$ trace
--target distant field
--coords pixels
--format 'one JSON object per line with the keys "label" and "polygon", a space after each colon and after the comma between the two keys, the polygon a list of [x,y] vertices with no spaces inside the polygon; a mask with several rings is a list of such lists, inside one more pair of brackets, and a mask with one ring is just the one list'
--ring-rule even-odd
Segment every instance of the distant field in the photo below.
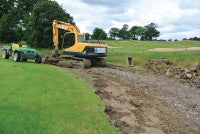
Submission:
{"label": "distant field", "polygon": [[[125,65],[126,63],[126,59],[129,55],[133,57],[135,66],[139,68],[143,68],[146,61],[152,59],[163,58],[167,58],[174,62],[177,66],[188,67],[198,61],[200,61],[200,52],[199,50],[193,51],[188,50],[187,48],[192,47],[200,47],[200,42],[191,41],[179,42],[159,42],[155,41],[151,42],[139,41],[103,41],[111,47],[108,52],[107,61],[114,64]],[[153,49],[155,48],[185,48],[185,51],[171,52],[161,52],[149,51],[149,49]]]}
{"label": "distant field", "polygon": [[114,127],[110,124],[109,120],[103,111],[104,107],[101,102],[99,98],[95,94],[93,89],[84,81],[76,77],[70,73],[53,66],[47,65],[31,63],[27,63],[23,62],[17,63],[11,60],[5,60],[0,58],[0,128],[0,134],[47,134],[67,134],[88,133],[95,134],[99,133],[106,134],[116,133]]}

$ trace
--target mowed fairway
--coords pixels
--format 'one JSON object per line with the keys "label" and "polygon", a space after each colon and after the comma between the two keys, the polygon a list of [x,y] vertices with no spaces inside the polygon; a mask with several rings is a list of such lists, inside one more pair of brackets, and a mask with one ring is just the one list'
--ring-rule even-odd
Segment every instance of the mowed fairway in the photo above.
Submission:
{"label": "mowed fairway", "polygon": [[[194,64],[199,61],[200,61],[200,51],[199,49],[195,50],[197,51],[193,50],[192,51],[188,48],[193,47],[200,47],[200,42],[198,41],[190,41],[180,42],[182,41],[176,42],[169,42],[149,41],[103,41],[110,46],[112,47],[108,49],[108,52],[107,61],[111,63],[116,64],[125,65],[126,63],[126,59],[129,55],[133,57],[135,66],[140,68],[144,68],[145,62],[152,59],[165,58],[166,58],[172,61],[175,65],[183,67],[188,67]],[[166,52],[162,52],[150,51],[150,49],[154,49],[155,48],[169,48],[180,49],[185,48],[185,51]]]}
{"label": "mowed fairway", "polygon": [[31,134],[63,134],[92,133],[90,134],[99,133],[108,133],[108,134],[116,132],[114,128],[109,121],[109,120],[103,111],[104,107],[99,98],[95,94],[94,92],[86,82],[74,76],[70,73],[56,67],[47,65],[42,65],[31,63],[17,63],[11,60],[4,60],[0,58],[0,134],[20,134],[24,133]]}

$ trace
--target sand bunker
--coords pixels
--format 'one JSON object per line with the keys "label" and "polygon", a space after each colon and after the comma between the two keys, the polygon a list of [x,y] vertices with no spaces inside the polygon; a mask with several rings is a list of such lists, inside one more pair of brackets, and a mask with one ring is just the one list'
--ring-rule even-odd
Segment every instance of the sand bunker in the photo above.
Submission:
{"label": "sand bunker", "polygon": [[149,51],[162,52],[172,52],[185,51],[195,51],[200,50],[200,47],[190,47],[186,48],[159,48],[149,49]]}
{"label": "sand bunker", "polygon": [[110,49],[120,49],[124,47],[118,47],[110,46],[106,46]]}

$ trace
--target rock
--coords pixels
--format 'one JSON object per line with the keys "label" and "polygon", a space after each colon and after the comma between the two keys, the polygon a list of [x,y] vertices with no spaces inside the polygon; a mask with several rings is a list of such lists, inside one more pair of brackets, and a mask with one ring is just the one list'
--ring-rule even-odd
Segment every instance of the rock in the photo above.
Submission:
{"label": "rock", "polygon": [[187,72],[186,76],[189,80],[190,79],[192,78],[192,74],[188,73]]}
{"label": "rock", "polygon": [[179,75],[175,75],[175,79],[180,79],[182,77]]}
{"label": "rock", "polygon": [[190,70],[188,68],[184,70],[186,73],[190,72]]}
{"label": "rock", "polygon": [[169,68],[165,74],[167,76],[171,75],[170,74],[170,71]]}

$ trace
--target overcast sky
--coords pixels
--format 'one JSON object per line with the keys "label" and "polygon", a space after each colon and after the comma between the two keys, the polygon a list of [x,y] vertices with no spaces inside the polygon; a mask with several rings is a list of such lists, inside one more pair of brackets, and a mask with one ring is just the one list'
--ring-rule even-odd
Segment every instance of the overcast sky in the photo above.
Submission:
{"label": "overcast sky", "polygon": [[128,24],[130,27],[134,25],[139,25],[143,26],[148,24],[152,22],[158,24],[161,35],[159,38],[166,39],[179,39],[192,37],[196,36],[200,37],[200,0],[55,0],[61,5],[62,5],[65,10],[73,16],[75,21],[76,25],[80,28],[81,32],[87,32],[92,33],[92,30],[96,27],[103,28],[107,33],[111,27],[116,27],[121,28],[123,24]]}

